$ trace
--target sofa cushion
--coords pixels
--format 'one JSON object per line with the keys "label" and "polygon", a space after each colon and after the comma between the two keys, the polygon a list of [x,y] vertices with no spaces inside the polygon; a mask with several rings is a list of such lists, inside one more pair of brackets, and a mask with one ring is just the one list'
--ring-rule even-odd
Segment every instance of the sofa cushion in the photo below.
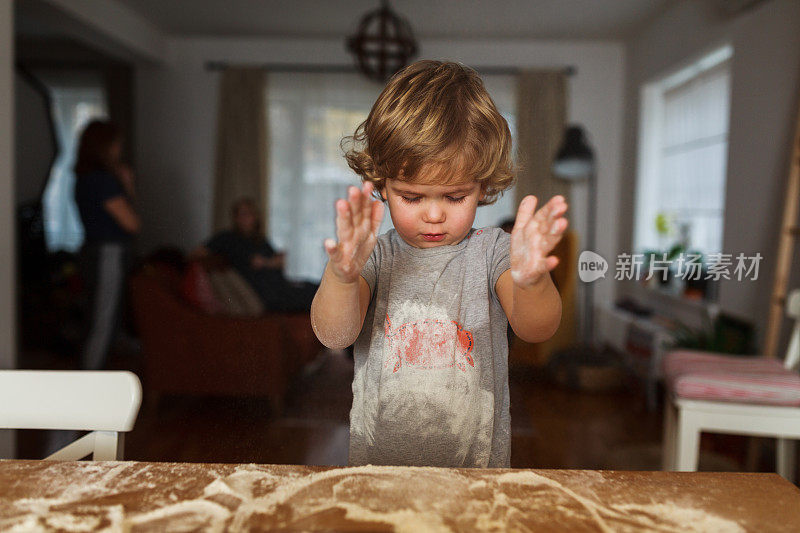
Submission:
{"label": "sofa cushion", "polygon": [[225,308],[226,314],[233,316],[256,317],[264,314],[264,306],[258,295],[241,275],[232,268],[209,270],[209,278],[215,294],[218,300]]}
{"label": "sofa cushion", "polygon": [[759,404],[791,406],[800,406],[800,375],[796,372],[784,368],[782,361],[770,358],[746,356],[734,356],[716,353],[686,350],[669,352],[665,357],[663,367],[668,388],[679,398]]}
{"label": "sofa cushion", "polygon": [[187,302],[206,313],[211,314],[217,314],[225,312],[225,306],[218,300],[213,288],[209,275],[205,268],[197,261],[192,261],[188,265],[181,284],[181,292],[183,297]]}

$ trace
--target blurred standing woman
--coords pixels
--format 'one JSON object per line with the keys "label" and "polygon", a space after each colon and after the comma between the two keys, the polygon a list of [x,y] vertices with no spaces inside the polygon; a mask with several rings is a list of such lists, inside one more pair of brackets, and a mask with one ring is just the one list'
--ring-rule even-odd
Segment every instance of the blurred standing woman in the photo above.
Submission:
{"label": "blurred standing woman", "polygon": [[124,286],[126,265],[133,236],[140,231],[140,219],[132,204],[135,198],[134,176],[131,170],[121,162],[122,146],[122,137],[118,128],[113,123],[102,121],[93,121],[84,130],[80,139],[75,170],[75,199],[85,231],[85,241],[81,252],[92,297],[92,317],[91,328],[81,355],[81,367],[87,370],[97,370],[105,367],[108,348],[115,329]]}

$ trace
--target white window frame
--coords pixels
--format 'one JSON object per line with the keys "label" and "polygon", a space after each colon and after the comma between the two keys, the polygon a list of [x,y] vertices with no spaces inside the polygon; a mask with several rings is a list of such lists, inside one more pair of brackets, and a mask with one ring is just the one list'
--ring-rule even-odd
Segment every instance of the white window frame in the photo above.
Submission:
{"label": "white window frame", "polygon": [[[666,242],[660,238],[655,228],[655,216],[658,210],[658,185],[661,180],[664,121],[665,95],[669,90],[699,78],[719,68],[726,68],[730,71],[732,61],[733,49],[731,45],[723,45],[685,67],[643,85],[640,91],[640,107],[638,161],[633,248],[635,253],[642,253],[649,249],[662,250],[679,240],[679,235],[671,235]],[[727,173],[727,134],[724,159],[724,172]],[[724,188],[720,199],[723,211],[721,216],[724,225]],[[722,252],[722,244],[720,235],[719,250],[702,250],[706,253]]]}

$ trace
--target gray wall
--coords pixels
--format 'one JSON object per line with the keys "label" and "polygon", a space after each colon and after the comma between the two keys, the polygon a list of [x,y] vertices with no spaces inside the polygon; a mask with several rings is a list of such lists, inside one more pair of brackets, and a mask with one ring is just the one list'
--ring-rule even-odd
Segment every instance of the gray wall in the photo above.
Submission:
{"label": "gray wall", "polygon": [[[620,251],[631,251],[636,177],[637,132],[639,117],[639,90],[643,84],[685,64],[705,52],[727,42],[733,45],[730,127],[723,252],[752,254],[759,251],[764,257],[757,281],[722,281],[719,298],[722,310],[749,320],[757,325],[760,342],[766,320],[775,264],[791,141],[796,123],[800,89],[800,3],[795,0],[771,0],[732,19],[722,18],[714,2],[680,2],[656,19],[628,42],[623,179],[619,232]],[[792,285],[797,286],[800,270],[800,255],[795,254]],[[618,286],[622,294],[644,294],[639,288],[629,284]]]}

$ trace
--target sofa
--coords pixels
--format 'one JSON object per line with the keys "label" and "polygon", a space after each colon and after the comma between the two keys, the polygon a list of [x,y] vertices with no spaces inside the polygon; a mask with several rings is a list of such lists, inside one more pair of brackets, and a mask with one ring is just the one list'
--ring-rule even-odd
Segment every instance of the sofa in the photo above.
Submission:
{"label": "sofa", "polygon": [[188,303],[181,293],[182,274],[178,269],[159,263],[147,262],[132,275],[130,282],[130,297],[135,323],[140,337],[144,361],[144,375],[145,399],[157,400],[161,394],[267,396],[276,413],[281,411],[291,379],[302,370],[305,364],[315,359],[323,347],[313,333],[308,313],[265,313],[256,317],[227,316],[223,314],[210,314]]}

